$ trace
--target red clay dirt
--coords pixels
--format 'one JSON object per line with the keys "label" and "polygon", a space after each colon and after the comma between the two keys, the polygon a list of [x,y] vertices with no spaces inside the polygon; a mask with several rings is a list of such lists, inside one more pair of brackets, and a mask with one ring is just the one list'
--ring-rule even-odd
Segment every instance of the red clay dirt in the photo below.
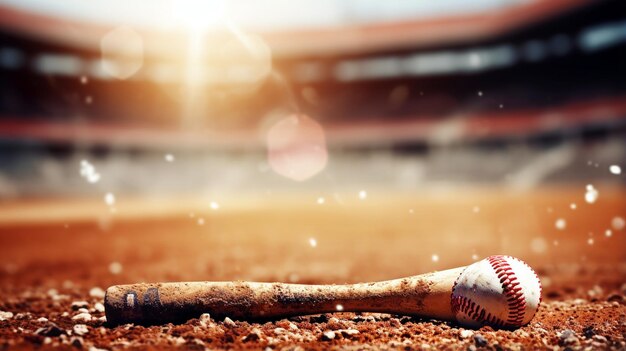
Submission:
{"label": "red clay dirt", "polygon": [[[0,349],[120,350],[125,349],[252,349],[275,350],[377,349],[425,350],[448,349],[526,349],[626,349],[626,231],[613,229],[611,236],[602,235],[615,216],[626,217],[624,192],[605,197],[592,206],[579,205],[576,213],[568,209],[570,201],[579,196],[577,191],[560,191],[548,194],[452,196],[448,199],[376,198],[375,191],[368,194],[369,205],[357,203],[319,206],[290,201],[260,209],[231,209],[223,203],[219,211],[200,211],[159,218],[127,218],[104,221],[78,220],[52,220],[36,223],[5,222],[0,230]],[[498,253],[511,254],[526,260],[538,273],[544,286],[544,300],[532,323],[517,330],[467,329],[451,323],[408,316],[367,313],[336,313],[257,322],[217,320],[205,315],[183,323],[151,326],[106,324],[103,309],[103,290],[110,285],[142,282],[222,280],[276,281],[319,284],[363,282],[390,279],[470,264],[476,258]],[[567,230],[555,229],[554,220],[561,217],[567,220]],[[5,211],[14,204],[3,204]]]}

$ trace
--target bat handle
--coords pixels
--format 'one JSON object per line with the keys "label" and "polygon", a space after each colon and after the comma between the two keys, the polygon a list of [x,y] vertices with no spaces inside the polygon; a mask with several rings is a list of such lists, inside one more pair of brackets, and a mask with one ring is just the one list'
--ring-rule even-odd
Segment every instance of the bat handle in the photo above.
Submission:
{"label": "bat handle", "polygon": [[462,268],[381,282],[341,285],[315,285],[245,282],[195,282],[119,285],[108,288],[105,297],[105,309],[108,322],[112,324],[134,323],[149,324],[182,321],[196,317],[203,313],[209,313],[215,318],[229,317],[236,319],[267,319],[332,312],[340,310],[348,312],[377,312],[413,315],[449,320],[454,317],[451,311],[450,302],[452,287]]}

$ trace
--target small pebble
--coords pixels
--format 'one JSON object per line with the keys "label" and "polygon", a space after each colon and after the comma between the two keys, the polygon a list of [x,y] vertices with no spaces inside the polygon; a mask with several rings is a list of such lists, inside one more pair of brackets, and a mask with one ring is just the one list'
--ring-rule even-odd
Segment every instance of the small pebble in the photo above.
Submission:
{"label": "small pebble", "polygon": [[475,333],[471,330],[461,330],[459,334],[459,336],[463,339],[465,339],[473,336],[474,334]]}
{"label": "small pebble", "polygon": [[105,296],[105,291],[103,290],[99,287],[95,287],[91,289],[90,288],[89,294],[91,297],[100,298],[104,298]]}
{"label": "small pebble", "polygon": [[626,303],[624,296],[621,295],[616,293],[614,293],[607,296],[607,301],[610,302],[618,302],[616,303],[626,304],[625,301]]}
{"label": "small pebble", "polygon": [[178,346],[183,345],[187,342],[186,341],[183,337],[178,337],[173,339],[174,343]]}
{"label": "small pebble", "polygon": [[327,331],[322,334],[322,340],[324,340],[326,341],[334,339],[336,336],[336,335],[334,331]]}
{"label": "small pebble", "polygon": [[88,306],[88,302],[86,301],[74,301],[73,303],[72,301],[71,308],[74,310],[78,310],[82,308],[87,308]]}
{"label": "small pebble", "polygon": [[81,336],[87,334],[89,331],[87,326],[83,324],[77,324],[73,326],[73,334]]}
{"label": "small pebble", "polygon": [[209,313],[203,313],[199,318],[200,324],[205,327],[212,324],[211,318]]}
{"label": "small pebble", "polygon": [[339,333],[340,331],[343,335],[348,336],[356,335],[360,333],[358,330],[354,329],[341,329],[343,330],[338,330]]}
{"label": "small pebble", "polygon": [[606,343],[608,342],[607,338],[601,335],[594,335],[593,338],[594,341],[602,343]]}
{"label": "small pebble", "polygon": [[586,338],[590,338],[594,336],[595,335],[595,331],[593,327],[594,326],[588,326],[583,329],[583,334],[585,337]]}
{"label": "small pebble", "polygon": [[376,320],[373,316],[367,315],[369,316],[360,316],[358,315],[353,318],[354,321],[359,322],[363,321],[366,322],[375,322]]}
{"label": "small pebble", "polygon": [[567,329],[560,333],[559,338],[559,344],[562,346],[566,346],[578,344],[579,342],[578,338],[575,335],[574,331]]}
{"label": "small pebble", "polygon": [[105,308],[103,304],[99,302],[98,302],[96,303],[95,303],[94,307],[95,311],[100,312],[105,312]]}
{"label": "small pebble", "polygon": [[39,318],[35,321],[42,323],[44,323],[48,321],[49,320],[45,317],[41,317]]}
{"label": "small pebble", "polygon": [[521,329],[519,329],[515,331],[515,335],[516,334],[523,338],[527,338],[531,335],[525,331]]}
{"label": "small pebble", "polygon": [[0,321],[1,321],[7,320],[13,318],[14,314],[11,312],[0,311]]}
{"label": "small pebble", "polygon": [[57,325],[53,324],[49,326],[48,327],[40,328],[35,331],[35,334],[45,336],[51,337],[55,337],[66,334],[65,330],[61,329]]}
{"label": "small pebble", "polygon": [[483,347],[488,345],[488,341],[480,334],[475,334],[474,337],[474,341],[477,347]]}
{"label": "small pebble", "polygon": [[598,299],[602,296],[604,292],[603,290],[600,286],[596,285],[594,285],[587,293],[588,297],[593,301]]}
{"label": "small pebble", "polygon": [[70,344],[76,348],[81,349],[83,348],[83,342],[84,344],[82,337],[78,336],[80,337],[72,337],[70,340]]}
{"label": "small pebble", "polygon": [[225,325],[229,327],[235,327],[236,325],[236,323],[231,319],[229,317],[225,317],[224,322],[223,321],[224,325]]}
{"label": "small pebble", "polygon": [[80,313],[72,317],[72,320],[78,320],[87,321],[91,321],[92,317],[89,313]]}
{"label": "small pebble", "polygon": [[293,331],[298,330],[299,330],[298,326],[291,322],[289,324],[289,329]]}
{"label": "small pebble", "polygon": [[60,301],[69,299],[69,296],[67,295],[63,295],[59,294],[61,295],[56,295],[52,296],[52,300],[55,301]]}
{"label": "small pebble", "polygon": [[242,337],[242,341],[246,342],[251,341],[256,341],[260,340],[261,336],[261,331],[257,328],[253,328],[248,335],[246,335],[243,339]]}

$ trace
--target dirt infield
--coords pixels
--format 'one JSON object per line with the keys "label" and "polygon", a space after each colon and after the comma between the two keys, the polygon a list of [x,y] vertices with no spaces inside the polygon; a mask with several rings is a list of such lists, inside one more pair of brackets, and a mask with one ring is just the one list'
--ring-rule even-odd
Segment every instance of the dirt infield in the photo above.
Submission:
{"label": "dirt infield", "polygon": [[[317,195],[288,200],[275,197],[261,206],[241,206],[235,201],[221,203],[218,210],[177,204],[166,217],[162,212],[141,216],[136,204],[119,197],[116,213],[99,216],[107,206],[88,202],[79,205],[87,215],[71,218],[77,203],[59,201],[23,204],[1,203],[0,260],[0,349],[162,349],[176,347],[188,349],[422,349],[626,349],[626,230],[612,228],[613,218],[626,218],[626,193],[599,187],[601,196],[595,204],[585,204],[580,187],[524,194],[489,191],[436,194],[384,195],[370,190],[366,200],[345,196],[340,203],[329,197],[324,205],[316,204]],[[350,283],[390,279],[470,264],[475,259],[498,253],[510,254],[524,259],[538,271],[544,287],[544,303],[530,324],[515,331],[494,330],[486,326],[478,330],[465,329],[451,323],[406,316],[345,312],[260,322],[215,320],[206,314],[181,324],[150,326],[129,325],[111,326],[104,319],[103,290],[110,285],[139,282],[221,280],[279,281],[298,283]],[[20,219],[34,217],[47,206],[66,215],[39,222]],[[18,220],[9,221],[6,213],[13,213]],[[566,227],[554,224],[562,218]]]}

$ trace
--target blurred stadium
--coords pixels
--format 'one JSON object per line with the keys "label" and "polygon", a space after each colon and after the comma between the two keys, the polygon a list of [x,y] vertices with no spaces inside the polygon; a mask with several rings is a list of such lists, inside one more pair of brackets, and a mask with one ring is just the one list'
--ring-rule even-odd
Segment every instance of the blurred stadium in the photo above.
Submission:
{"label": "blurred stadium", "polygon": [[[458,5],[451,14],[450,4],[387,2],[305,2],[311,9],[310,23],[299,22],[298,8],[292,4],[272,25],[243,18],[242,30],[259,31],[270,49],[273,73],[261,72],[261,78],[238,79],[236,67],[223,67],[221,76],[210,71],[212,45],[222,45],[215,34],[204,35],[205,49],[190,65],[185,30],[166,32],[147,21],[127,30],[139,37],[139,58],[113,52],[111,61],[120,67],[137,63],[138,69],[123,80],[106,70],[103,37],[115,29],[116,17],[106,24],[87,17],[108,5],[81,5],[76,13],[61,14],[32,2],[6,2],[0,10],[0,121],[1,154],[0,193],[3,198],[100,194],[104,189],[117,194],[192,194],[214,192],[347,188],[415,189],[443,184],[482,183],[526,188],[552,182],[587,182],[598,179],[623,185],[625,179],[608,173],[608,166],[626,161],[626,82],[623,78],[626,59],[626,8],[622,1],[484,1],[474,6]],[[323,125],[330,157],[326,168],[307,182],[290,182],[272,172],[266,160],[265,133],[274,120],[298,110]],[[84,181],[78,172],[81,160],[89,160],[104,177],[96,186]],[[175,157],[175,163],[163,162],[166,153]],[[200,15],[201,20],[211,24],[211,15]]]}
{"label": "blurred stadium", "polygon": [[[64,2],[4,0],[0,8],[0,218],[5,225],[97,219],[102,230],[113,217],[188,215],[204,211],[239,209],[270,212],[256,222],[285,220],[270,210],[274,206],[304,206],[304,212],[319,213],[319,205],[338,206],[337,214],[322,213],[336,230],[353,220],[340,214],[358,211],[363,199],[392,213],[382,221],[404,229],[388,229],[392,233],[414,231],[414,225],[396,217],[420,211],[425,219],[437,212],[425,252],[440,252],[463,233],[463,224],[496,239],[501,250],[544,253],[561,228],[558,214],[595,202],[600,188],[600,205],[571,219],[584,246],[591,232],[600,237],[605,229],[623,230],[626,144],[626,3],[618,0],[489,0],[469,3],[462,1],[304,1],[297,4],[283,1],[184,2],[173,7],[173,2]],[[473,222],[457,212],[478,213],[511,201],[515,204],[507,214],[491,213],[503,223]],[[305,214],[284,227],[285,233],[315,226]],[[98,204],[90,207],[72,199],[93,199]],[[475,249],[484,236],[478,235],[467,244]],[[530,235],[509,240],[503,233]],[[622,251],[608,254],[623,263]],[[530,198],[517,205],[517,193]],[[364,225],[353,230],[377,231]],[[458,227],[436,226],[455,221]],[[566,253],[578,260],[579,250]]]}

